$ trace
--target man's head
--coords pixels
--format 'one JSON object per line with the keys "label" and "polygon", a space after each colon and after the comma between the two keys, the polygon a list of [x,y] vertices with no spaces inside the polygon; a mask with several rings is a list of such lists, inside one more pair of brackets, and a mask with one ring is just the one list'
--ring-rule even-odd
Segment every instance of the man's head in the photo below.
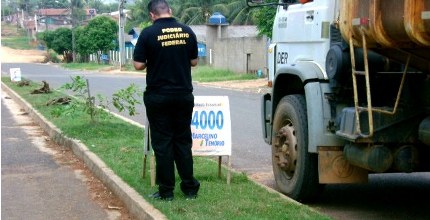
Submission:
{"label": "man's head", "polygon": [[151,0],[148,4],[148,10],[153,21],[159,18],[166,17],[170,17],[172,16],[172,12],[166,0]]}

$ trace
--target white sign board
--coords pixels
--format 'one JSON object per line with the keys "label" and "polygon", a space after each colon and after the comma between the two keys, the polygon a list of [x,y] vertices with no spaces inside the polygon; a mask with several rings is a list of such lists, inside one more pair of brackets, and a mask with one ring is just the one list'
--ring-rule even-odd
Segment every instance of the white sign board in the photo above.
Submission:
{"label": "white sign board", "polygon": [[21,81],[21,72],[20,68],[10,68],[10,73],[11,81],[14,82]]}
{"label": "white sign board", "polygon": [[231,156],[231,120],[230,115],[229,100],[227,96],[195,96],[193,113],[192,118],[191,125],[193,144],[192,150],[194,155],[199,156]]}

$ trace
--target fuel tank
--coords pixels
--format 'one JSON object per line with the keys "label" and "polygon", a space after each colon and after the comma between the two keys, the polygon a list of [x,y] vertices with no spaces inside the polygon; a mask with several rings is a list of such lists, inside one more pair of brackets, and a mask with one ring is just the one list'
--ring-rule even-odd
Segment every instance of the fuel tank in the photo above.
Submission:
{"label": "fuel tank", "polygon": [[340,0],[339,28],[344,39],[348,42],[351,38],[355,46],[359,47],[363,46],[362,36],[364,35],[368,49],[372,50],[392,59],[405,63],[409,55],[411,55],[410,66],[416,69],[429,73],[430,67],[430,0]]}

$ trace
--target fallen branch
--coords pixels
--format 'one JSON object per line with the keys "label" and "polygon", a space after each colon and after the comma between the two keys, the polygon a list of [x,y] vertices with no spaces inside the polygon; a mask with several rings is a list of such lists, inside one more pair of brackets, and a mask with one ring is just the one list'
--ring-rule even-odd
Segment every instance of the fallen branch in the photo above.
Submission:
{"label": "fallen branch", "polygon": [[71,102],[71,98],[67,97],[63,97],[59,98],[53,99],[49,101],[48,101],[46,105],[48,106],[51,105],[66,105],[70,103]]}
{"label": "fallen branch", "polygon": [[50,93],[51,91],[49,87],[49,85],[46,81],[42,81],[43,85],[43,87],[39,89],[34,90],[30,93],[33,94],[37,94]]}
{"label": "fallen branch", "polygon": [[24,81],[19,81],[21,82],[17,83],[17,86],[21,87],[25,86],[29,86],[30,84],[30,82],[26,80],[22,80]]}

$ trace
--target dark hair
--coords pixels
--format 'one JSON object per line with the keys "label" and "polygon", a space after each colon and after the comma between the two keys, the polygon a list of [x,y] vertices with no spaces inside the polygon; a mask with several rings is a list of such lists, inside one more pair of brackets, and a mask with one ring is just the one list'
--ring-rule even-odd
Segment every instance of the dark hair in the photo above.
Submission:
{"label": "dark hair", "polygon": [[166,0],[150,0],[148,4],[148,11],[156,15],[158,15],[169,12],[170,7]]}

